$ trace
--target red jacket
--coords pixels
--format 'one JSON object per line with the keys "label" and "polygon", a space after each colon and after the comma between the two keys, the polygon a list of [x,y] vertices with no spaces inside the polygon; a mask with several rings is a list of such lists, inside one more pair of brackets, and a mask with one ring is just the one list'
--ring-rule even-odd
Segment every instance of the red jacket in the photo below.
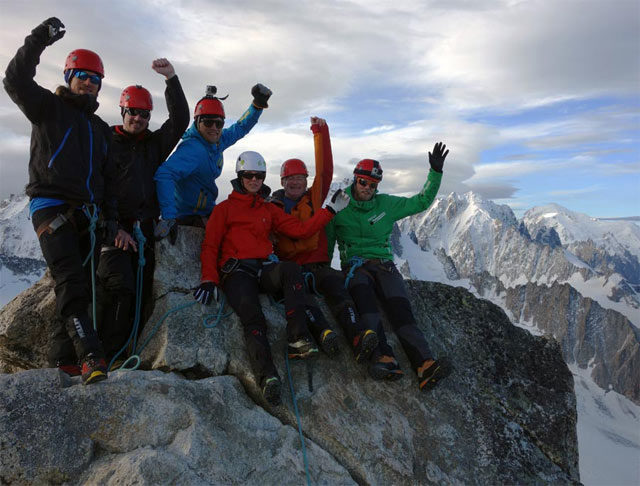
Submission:
{"label": "red jacket", "polygon": [[[314,124],[310,126],[314,136],[315,160],[315,177],[312,185],[292,209],[290,214],[300,220],[304,221],[309,219],[318,211],[327,195],[331,184],[333,173],[333,161],[328,125],[319,126]],[[293,239],[281,234],[276,234],[276,253],[280,259],[294,261],[301,265],[308,263],[328,262],[327,238],[323,228],[317,233],[308,239]],[[280,189],[272,195],[271,202],[283,208],[284,190]]]}
{"label": "red jacket", "polygon": [[227,199],[215,206],[208,221],[201,252],[201,281],[219,284],[219,269],[229,258],[246,259],[266,259],[273,251],[273,246],[269,236],[270,232],[276,231],[294,238],[308,238],[326,225],[334,215],[329,210],[321,209],[310,219],[303,222],[285,212],[271,203],[266,202],[262,196],[240,193],[234,189]]}

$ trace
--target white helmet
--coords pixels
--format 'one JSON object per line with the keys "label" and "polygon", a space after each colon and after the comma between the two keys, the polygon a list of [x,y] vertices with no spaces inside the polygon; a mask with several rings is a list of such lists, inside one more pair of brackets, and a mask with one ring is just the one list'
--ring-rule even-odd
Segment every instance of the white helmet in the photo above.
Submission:
{"label": "white helmet", "polygon": [[243,171],[247,171],[266,172],[266,163],[263,157],[259,153],[252,151],[246,151],[240,154],[236,162],[236,173],[239,173]]}

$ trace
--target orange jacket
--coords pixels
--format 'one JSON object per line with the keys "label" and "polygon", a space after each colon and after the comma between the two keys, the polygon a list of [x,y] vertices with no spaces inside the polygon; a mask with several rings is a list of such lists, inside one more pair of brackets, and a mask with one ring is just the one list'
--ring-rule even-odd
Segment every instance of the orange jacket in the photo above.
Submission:
{"label": "orange jacket", "polygon": [[303,222],[287,214],[283,210],[264,200],[261,196],[241,193],[234,190],[226,200],[216,205],[208,221],[201,252],[201,282],[210,281],[219,285],[219,269],[229,258],[246,259],[266,259],[274,251],[269,236],[273,230],[295,238],[307,238],[316,233],[332,219],[333,215],[328,209],[320,209],[311,220]]}
{"label": "orange jacket", "polygon": [[[329,190],[333,174],[333,161],[328,125],[321,126],[314,124],[310,126],[314,136],[315,160],[315,177],[312,185],[291,210],[291,215],[302,221],[308,220],[320,209]],[[310,238],[302,239],[291,238],[281,233],[275,233],[277,241],[275,251],[280,259],[294,261],[299,264],[323,262],[328,262],[327,239],[323,228]],[[272,195],[271,202],[283,209],[284,190],[280,189]]]}

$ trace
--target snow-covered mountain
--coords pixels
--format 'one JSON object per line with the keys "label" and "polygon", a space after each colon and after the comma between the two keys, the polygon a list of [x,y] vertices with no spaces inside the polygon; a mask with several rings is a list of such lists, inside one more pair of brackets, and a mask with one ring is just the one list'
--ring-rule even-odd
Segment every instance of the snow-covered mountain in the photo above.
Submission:
{"label": "snow-covered mountain", "polygon": [[[519,222],[508,206],[497,205],[472,193],[461,195],[453,194],[437,199],[429,210],[401,221],[392,238],[397,263],[405,277],[436,281],[464,287],[500,305],[515,324],[535,334],[549,334],[561,343],[565,359],[573,373],[578,410],[578,431],[581,481],[587,485],[614,484],[637,484],[640,480],[640,334],[640,314],[637,288],[631,275],[638,264],[640,245],[637,226],[630,221],[603,222],[558,206],[531,209]],[[541,225],[536,215],[544,215]]]}
{"label": "snow-covered mountain", "polygon": [[[529,283],[548,286],[554,283],[568,283],[584,296],[593,299],[604,308],[617,311],[630,320],[636,327],[640,327],[640,297],[626,275],[632,273],[633,268],[640,268],[640,228],[630,221],[602,222],[554,205],[555,220],[574,222],[570,224],[544,225],[531,223],[539,212],[536,207],[526,214],[533,216],[518,221],[509,206],[496,204],[472,193],[461,195],[453,194],[437,199],[427,211],[403,220],[399,224],[399,229],[424,251],[436,251],[443,265],[456,269],[450,278],[471,278],[485,272],[499,279],[506,289]],[[621,262],[617,265],[625,270],[625,275],[616,272],[613,261]],[[615,242],[611,230],[621,237]],[[548,215],[550,211],[542,209],[541,213]],[[586,252],[586,244],[592,250]]]}
{"label": "snow-covered mountain", "polygon": [[46,267],[40,248],[29,217],[28,200],[25,196],[14,196],[0,202],[0,308],[18,294],[32,285],[43,276]]}
{"label": "snow-covered mountain", "polygon": [[555,204],[551,204],[530,209],[524,214],[523,221],[531,235],[544,233],[553,230],[558,236],[562,246],[599,274],[609,276],[616,273],[623,277],[636,290],[640,290],[640,226],[627,221],[608,221],[595,219],[585,214],[573,212]]}

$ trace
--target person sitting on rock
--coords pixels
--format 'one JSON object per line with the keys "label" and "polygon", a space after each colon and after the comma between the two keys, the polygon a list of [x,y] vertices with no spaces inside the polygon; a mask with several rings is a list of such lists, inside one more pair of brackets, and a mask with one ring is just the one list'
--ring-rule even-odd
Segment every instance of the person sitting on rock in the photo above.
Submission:
{"label": "person sitting on rock", "polygon": [[[365,361],[377,345],[377,337],[375,331],[365,328],[359,317],[352,299],[344,287],[344,275],[339,271],[331,268],[327,247],[327,238],[323,229],[309,238],[305,239],[295,239],[279,234],[275,235],[276,243],[275,247],[276,255],[282,260],[294,261],[300,265],[305,275],[310,274],[316,289],[325,297],[330,308],[353,347],[357,362]],[[311,189],[307,188],[308,169],[301,159],[289,159],[282,164],[280,174],[283,189],[274,192],[270,201],[283,209],[286,213],[291,214],[303,221],[310,219],[320,208],[329,191],[333,173],[333,161],[329,130],[325,120],[321,118],[311,117],[311,129],[314,135],[315,159],[315,176]],[[307,311],[310,328],[316,340],[327,354],[332,355],[338,353],[337,335],[330,327],[312,295],[307,292]]]}
{"label": "person sitting on rock", "polygon": [[194,123],[184,134],[181,142],[175,151],[157,171],[155,177],[162,219],[157,226],[155,233],[157,240],[170,235],[171,242],[175,242],[177,228],[176,224],[195,226],[204,228],[218,196],[216,181],[223,169],[223,151],[242,138],[254,127],[264,109],[268,108],[268,100],[273,92],[261,84],[257,84],[252,89],[253,102],[236,123],[224,130],[225,112],[221,99],[215,96],[217,90],[215,86],[208,86],[205,96],[197,102],[194,113]]}
{"label": "person sitting on rock", "polygon": [[165,96],[169,118],[156,130],[152,131],[148,129],[153,105],[151,93],[140,85],[127,86],[122,92],[119,103],[123,124],[110,127],[113,135],[112,154],[117,167],[119,230],[114,241],[105,243],[102,248],[97,273],[98,277],[97,298],[98,332],[104,346],[108,363],[114,357],[126,342],[131,332],[136,291],[136,277],[139,261],[136,242],[132,237],[134,233],[134,225],[138,225],[145,239],[141,299],[141,325],[150,313],[151,293],[155,263],[154,240],[154,225],[160,216],[154,179],[155,171],[169,155],[188,126],[189,120],[188,104],[179,80],[171,63],[165,58],[153,60],[151,68],[166,78]]}
{"label": "person sitting on rock", "polygon": [[348,207],[337,215],[327,227],[328,247],[331,255],[337,239],[342,269],[347,275],[348,288],[367,327],[376,330],[379,342],[371,356],[369,372],[374,379],[398,380],[403,373],[387,340],[382,326],[380,313],[376,304],[376,295],[380,298],[392,327],[418,376],[420,389],[431,389],[441,379],[447,376],[450,370],[446,360],[435,360],[424,336],[417,326],[402,277],[394,264],[390,241],[390,237],[395,221],[425,210],[432,204],[440,185],[444,161],[449,151],[441,142],[434,145],[433,153],[429,153],[430,170],[426,183],[419,193],[409,198],[377,193],[377,188],[382,179],[382,168],[378,161],[370,159],[359,160],[354,170],[353,182],[346,190],[351,197]]}
{"label": "person sitting on rock", "polygon": [[57,310],[62,319],[55,326],[51,335],[49,357],[51,364],[71,375],[81,375],[84,385],[107,379],[107,372],[103,349],[88,312],[91,293],[92,265],[82,263],[99,246],[91,244],[99,206],[105,227],[113,238],[117,224],[115,169],[110,153],[111,135],[108,125],[95,114],[98,104],[97,99],[104,75],[103,63],[97,53],[84,49],[75,49],[67,56],[63,72],[67,86],[61,86],[53,93],[37,84],[33,79],[42,54],[46,47],[61,39],[66,32],[62,22],[53,16],[34,28],[7,67],[4,86],[10,97],[24,113],[32,125],[29,177],[26,193],[30,199],[30,213],[43,255],[54,279]]}
{"label": "person sitting on rock", "polygon": [[201,283],[194,293],[195,299],[207,305],[214,299],[218,300],[220,287],[242,323],[250,364],[266,401],[274,406],[280,402],[281,381],[273,362],[267,335],[266,321],[258,299],[259,292],[275,293],[283,292],[287,329],[288,353],[291,358],[309,358],[316,346],[306,324],[304,285],[300,268],[295,262],[277,262],[269,234],[274,231],[296,238],[308,238],[321,229],[334,215],[348,204],[348,196],[342,191],[337,191],[313,217],[303,222],[264,200],[271,191],[263,182],[266,176],[266,164],[260,153],[248,151],[240,154],[236,164],[237,178],[231,181],[233,191],[226,200],[215,206],[207,225],[201,252]]}

